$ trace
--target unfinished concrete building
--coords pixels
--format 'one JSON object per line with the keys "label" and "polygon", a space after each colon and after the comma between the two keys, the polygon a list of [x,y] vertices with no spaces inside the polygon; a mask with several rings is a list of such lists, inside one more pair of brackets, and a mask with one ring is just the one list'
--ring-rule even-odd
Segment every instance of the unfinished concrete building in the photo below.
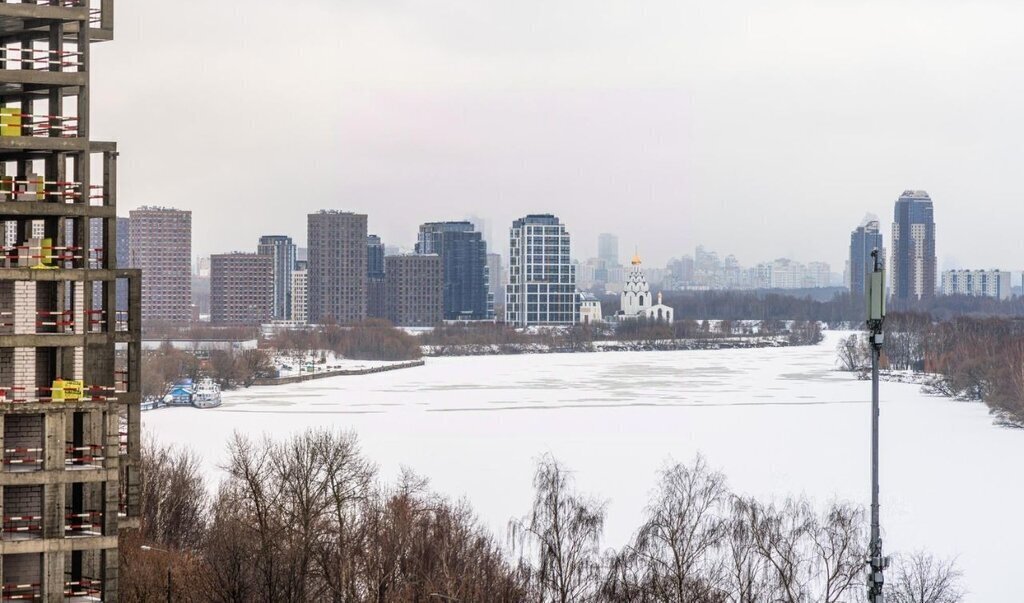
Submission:
{"label": "unfinished concrete building", "polygon": [[[3,462],[0,472],[0,499],[3,527],[0,537],[0,582],[3,600],[118,600],[118,531],[138,523],[140,305],[140,272],[117,268],[116,144],[90,140],[90,44],[113,38],[113,0],[0,0],[0,221],[4,222],[4,253],[0,268],[0,433]],[[127,311],[117,311],[116,292],[119,283],[128,289]]]}

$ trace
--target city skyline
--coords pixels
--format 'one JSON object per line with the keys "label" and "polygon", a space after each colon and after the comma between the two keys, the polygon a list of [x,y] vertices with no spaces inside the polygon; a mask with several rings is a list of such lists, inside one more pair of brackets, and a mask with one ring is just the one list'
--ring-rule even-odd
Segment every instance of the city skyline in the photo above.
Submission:
{"label": "city skyline", "polygon": [[[530,4],[504,8],[485,1],[464,9],[447,0],[432,7],[306,2],[303,10],[282,15],[273,2],[248,4],[244,34],[232,6],[203,3],[203,23],[190,23],[180,3],[121,3],[117,44],[94,49],[109,68],[95,75],[93,98],[111,109],[93,118],[96,134],[123,142],[121,206],[172,205],[194,211],[196,252],[203,255],[251,246],[242,233],[289,231],[301,246],[305,214],[329,206],[377,216],[369,226],[386,241],[406,241],[421,221],[483,215],[490,221],[495,249],[504,252],[502,225],[530,212],[553,212],[573,227],[580,257],[596,256],[596,235],[614,227],[624,251],[643,240],[647,260],[658,265],[700,243],[748,258],[817,257],[841,267],[847,252],[838,242],[865,211],[887,216],[894,191],[926,188],[942,209],[940,223],[971,226],[944,232],[938,265],[1020,267],[1024,246],[1013,227],[1024,219],[1015,161],[1024,124],[1017,116],[1024,92],[1009,85],[1023,43],[1010,26],[1024,16],[1024,7],[994,2],[842,6],[791,2],[704,7],[658,0],[640,8],[608,7],[608,13],[574,0],[549,11],[543,27],[535,27]],[[267,115],[292,102],[283,88],[255,96],[249,83],[275,67],[289,71],[315,89],[304,107],[323,127],[310,130]],[[214,90],[223,101],[194,112],[167,138],[159,118],[192,105],[187,90]],[[250,62],[231,34],[275,36],[281,48]],[[254,170],[275,147],[297,142],[321,163],[312,170],[304,157],[278,156],[268,174]],[[196,139],[220,153],[212,164],[190,147]],[[289,213],[276,210],[279,198],[289,198]],[[174,164],[176,178],[166,179],[162,167]],[[294,195],[296,177],[310,193]],[[777,230],[803,233],[801,237],[778,237]],[[183,84],[168,90],[167,76]],[[155,68],[139,74],[140,61]],[[426,205],[430,215],[413,215]]]}

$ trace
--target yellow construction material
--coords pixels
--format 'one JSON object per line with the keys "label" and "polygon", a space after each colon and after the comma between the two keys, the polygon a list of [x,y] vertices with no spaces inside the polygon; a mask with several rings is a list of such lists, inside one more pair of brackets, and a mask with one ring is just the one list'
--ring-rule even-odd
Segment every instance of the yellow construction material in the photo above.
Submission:
{"label": "yellow construction material", "polygon": [[57,267],[53,265],[53,246],[52,239],[48,238],[42,238],[39,249],[30,249],[31,255],[38,255],[36,264],[32,265],[30,269],[56,269]]}
{"label": "yellow construction material", "polygon": [[20,108],[0,107],[0,136],[7,137],[20,137],[22,134],[22,120]]}
{"label": "yellow construction material", "polygon": [[81,380],[63,380],[59,379],[52,382],[52,399],[54,402],[79,401],[82,399],[84,390],[84,382]]}

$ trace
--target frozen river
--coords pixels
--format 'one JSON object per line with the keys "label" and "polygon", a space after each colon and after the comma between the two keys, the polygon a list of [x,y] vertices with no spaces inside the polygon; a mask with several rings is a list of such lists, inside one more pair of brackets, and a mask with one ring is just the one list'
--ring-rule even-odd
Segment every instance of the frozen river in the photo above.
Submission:
{"label": "frozen river", "polygon": [[[425,367],[367,376],[333,378],[289,386],[256,388],[226,394],[221,409],[163,409],[143,414],[145,429],[163,441],[183,443],[201,453],[213,473],[224,457],[224,442],[233,430],[281,435],[318,425],[356,430],[366,453],[390,478],[402,464],[429,478],[436,491],[469,499],[483,520],[501,537],[510,518],[526,514],[530,504],[533,460],[548,450],[575,471],[578,489],[610,500],[605,544],[620,547],[636,528],[659,468],[670,459],[689,461],[699,452],[727,475],[734,491],[770,499],[805,493],[821,505],[837,498],[867,505],[869,497],[869,384],[833,370],[837,334],[831,333],[820,346],[788,349],[540,355],[428,359]],[[966,575],[971,601],[1018,601],[1024,533],[1019,511],[1024,500],[1024,431],[995,427],[984,406],[923,395],[918,386],[882,383],[882,516],[886,551],[925,549],[944,557],[955,556]]]}

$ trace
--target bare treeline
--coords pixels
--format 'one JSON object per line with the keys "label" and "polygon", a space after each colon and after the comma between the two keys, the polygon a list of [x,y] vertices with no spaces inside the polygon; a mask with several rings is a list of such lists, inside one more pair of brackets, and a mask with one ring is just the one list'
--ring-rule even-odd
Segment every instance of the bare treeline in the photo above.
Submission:
{"label": "bare treeline", "polygon": [[[803,498],[770,504],[731,493],[724,477],[699,458],[693,463],[665,466],[636,535],[620,551],[602,548],[607,503],[576,491],[571,472],[548,455],[539,460],[534,478],[534,502],[526,515],[510,522],[507,542],[501,542],[484,529],[466,503],[456,503],[430,492],[425,480],[405,471],[393,485],[381,486],[375,466],[361,453],[353,434],[314,430],[279,441],[234,436],[230,444],[227,477],[213,497],[206,493],[195,457],[187,453],[150,446],[146,448],[142,533],[126,537],[122,546],[122,591],[124,601],[163,600],[168,588],[166,569],[171,568],[174,601],[469,602],[625,603],[670,602],[688,603],[833,602],[859,601],[864,598],[865,529],[862,509],[837,502],[820,513]],[[890,600],[900,603],[957,603],[963,598],[959,574],[952,564],[919,554],[900,560],[890,573]],[[141,550],[143,543],[168,551]]]}
{"label": "bare treeline", "polygon": [[[937,375],[928,387],[937,393],[964,400],[984,401],[1001,422],[1008,425],[1024,426],[1024,321],[1006,318],[982,318],[962,317],[940,322],[933,321],[930,315],[914,313],[896,313],[887,317],[882,367],[895,370],[909,370]],[[869,365],[870,359],[864,336],[854,335],[841,341],[838,348],[839,365],[846,370],[860,370]]]}
{"label": "bare treeline", "polygon": [[421,354],[419,341],[413,336],[395,327],[388,321],[379,319],[372,319],[348,326],[341,326],[333,323],[320,326],[314,329],[281,331],[270,342],[277,350],[296,352],[317,352],[328,349],[347,358],[363,360],[383,360],[394,361],[419,359]]}
{"label": "bare treeline", "polygon": [[655,342],[677,340],[711,340],[736,337],[783,337],[792,345],[805,345],[817,343],[822,339],[820,324],[813,321],[766,321],[757,325],[749,321],[705,321],[684,320],[671,323],[650,319],[636,319],[621,322],[613,327],[608,324],[582,324],[563,328],[525,331],[503,324],[488,323],[440,325],[419,337],[421,345],[433,347],[433,355],[455,355],[470,353],[466,348],[485,346],[496,346],[510,353],[527,350],[533,345],[556,351],[593,351],[593,343],[600,341],[639,342]]}
{"label": "bare treeline", "polygon": [[[807,320],[820,321],[832,325],[864,323],[865,315],[865,300],[846,292],[835,294],[824,300],[820,296],[830,290],[779,291],[749,291],[715,290],[708,291],[664,292],[664,303],[674,308],[676,319],[704,320],[708,319],[753,320]],[[1020,296],[1005,300],[973,296],[935,296],[927,299],[908,302],[890,300],[890,311],[927,314],[938,320],[946,320],[965,315],[980,317],[991,316],[1024,317],[1024,297]],[[607,297],[607,307],[617,309],[617,300],[613,297]]]}
{"label": "bare treeline", "polygon": [[202,358],[193,351],[175,349],[168,343],[157,350],[148,351],[143,354],[141,371],[142,381],[142,392],[144,396],[160,396],[167,392],[168,386],[181,379],[186,378],[194,380],[204,377],[209,377],[215,381],[224,389],[250,386],[259,378],[276,376],[277,371],[268,352],[262,349],[232,350],[212,350],[206,358]]}

